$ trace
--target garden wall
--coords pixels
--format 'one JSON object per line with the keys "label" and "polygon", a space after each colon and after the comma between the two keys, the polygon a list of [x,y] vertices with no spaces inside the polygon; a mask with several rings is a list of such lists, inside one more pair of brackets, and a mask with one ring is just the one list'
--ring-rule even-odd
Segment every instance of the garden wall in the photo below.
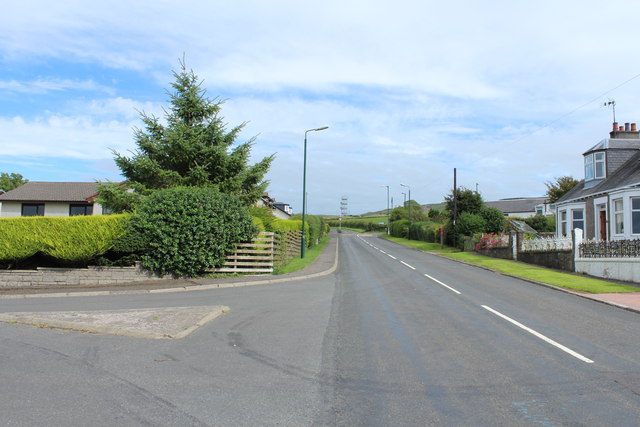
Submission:
{"label": "garden wall", "polygon": [[0,270],[0,289],[20,288],[75,287],[103,285],[107,285],[154,280],[171,279],[171,276],[159,277],[143,269],[139,266],[132,267],[98,267],[76,268],[39,268],[35,270]]}
{"label": "garden wall", "polygon": [[519,261],[531,264],[573,272],[573,254],[572,250],[558,250],[556,251],[524,252],[519,252],[517,256]]}

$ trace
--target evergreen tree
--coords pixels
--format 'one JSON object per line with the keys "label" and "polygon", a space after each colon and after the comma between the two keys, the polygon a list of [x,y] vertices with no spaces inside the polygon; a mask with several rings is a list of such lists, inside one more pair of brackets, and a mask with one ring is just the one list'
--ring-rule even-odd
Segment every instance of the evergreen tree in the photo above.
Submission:
{"label": "evergreen tree", "polygon": [[[463,212],[467,212],[473,214],[479,214],[484,205],[482,198],[479,193],[462,187],[456,189],[456,208],[458,216]],[[453,219],[454,209],[454,195],[453,191],[448,195],[445,198],[446,207],[451,219]]]}
{"label": "evergreen tree", "polygon": [[170,108],[165,113],[165,125],[156,117],[141,113],[144,129],[135,129],[134,136],[137,149],[130,158],[114,151],[115,161],[127,181],[125,187],[112,183],[100,185],[101,204],[113,210],[121,210],[129,188],[140,194],[145,195],[159,189],[185,186],[200,187],[211,187],[223,193],[236,195],[246,206],[252,204],[262,196],[269,182],[264,180],[274,156],[266,157],[254,165],[248,165],[251,149],[255,139],[236,145],[236,139],[246,123],[241,124],[228,130],[220,112],[223,101],[209,99],[193,71],[188,71],[181,62],[181,72],[174,72],[175,81],[171,84],[173,91],[170,95]]}

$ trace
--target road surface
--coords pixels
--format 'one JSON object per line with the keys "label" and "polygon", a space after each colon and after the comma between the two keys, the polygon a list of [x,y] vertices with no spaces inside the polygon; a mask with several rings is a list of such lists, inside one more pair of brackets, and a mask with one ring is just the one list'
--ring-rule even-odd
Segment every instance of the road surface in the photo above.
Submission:
{"label": "road surface", "polygon": [[183,293],[16,300],[0,300],[0,312],[27,312],[133,309],[156,307],[225,306],[231,310],[182,339],[154,340],[0,323],[0,415],[3,425],[177,425],[299,426],[536,425],[637,426],[640,415],[640,315],[403,247],[370,235],[340,234],[339,270],[329,276],[281,284]]}

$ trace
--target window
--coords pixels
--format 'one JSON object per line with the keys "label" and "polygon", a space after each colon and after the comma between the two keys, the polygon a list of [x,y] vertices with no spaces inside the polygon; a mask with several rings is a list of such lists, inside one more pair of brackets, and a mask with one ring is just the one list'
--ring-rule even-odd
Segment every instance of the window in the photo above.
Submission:
{"label": "window", "polygon": [[578,228],[584,231],[584,213],[583,209],[574,209],[576,210],[572,210],[572,229],[574,229]]}
{"label": "window", "polygon": [[623,199],[617,199],[613,201],[614,208],[615,230],[615,234],[624,234],[624,220],[623,203]]}
{"label": "window", "polygon": [[88,215],[92,215],[93,211],[93,205],[77,204],[70,204],[69,216]]}
{"label": "window", "polygon": [[640,234],[640,197],[635,197],[631,199],[632,233],[635,234]]}
{"label": "window", "polygon": [[595,178],[598,179],[604,179],[606,174],[605,167],[605,153],[603,152],[597,152],[599,153],[595,153]]}
{"label": "window", "polygon": [[561,235],[563,236],[567,236],[567,211],[561,211],[560,214],[560,227]]}
{"label": "window", "polygon": [[588,154],[590,155],[585,156],[585,181],[592,180],[594,177],[594,175],[593,154]]}
{"label": "window", "polygon": [[21,215],[24,216],[44,216],[44,204],[23,203],[22,206],[21,211]]}

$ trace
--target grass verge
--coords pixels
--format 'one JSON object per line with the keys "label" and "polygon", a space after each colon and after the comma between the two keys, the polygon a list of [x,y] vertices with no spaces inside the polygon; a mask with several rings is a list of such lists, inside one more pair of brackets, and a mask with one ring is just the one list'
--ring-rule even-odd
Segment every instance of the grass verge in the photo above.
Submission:
{"label": "grass verge", "polygon": [[300,270],[312,264],[320,254],[321,254],[329,240],[329,236],[324,236],[321,240],[319,244],[305,251],[305,259],[298,257],[291,260],[287,263],[274,271],[274,274],[284,274],[289,273]]}
{"label": "grass verge", "polygon": [[551,285],[563,288],[591,293],[616,293],[639,292],[639,288],[611,282],[594,278],[556,271],[541,267],[514,261],[488,257],[466,252],[461,252],[456,249],[447,247],[441,250],[439,244],[415,241],[387,236],[382,236],[391,241],[427,252],[435,252],[447,257],[487,268],[502,273]]}

